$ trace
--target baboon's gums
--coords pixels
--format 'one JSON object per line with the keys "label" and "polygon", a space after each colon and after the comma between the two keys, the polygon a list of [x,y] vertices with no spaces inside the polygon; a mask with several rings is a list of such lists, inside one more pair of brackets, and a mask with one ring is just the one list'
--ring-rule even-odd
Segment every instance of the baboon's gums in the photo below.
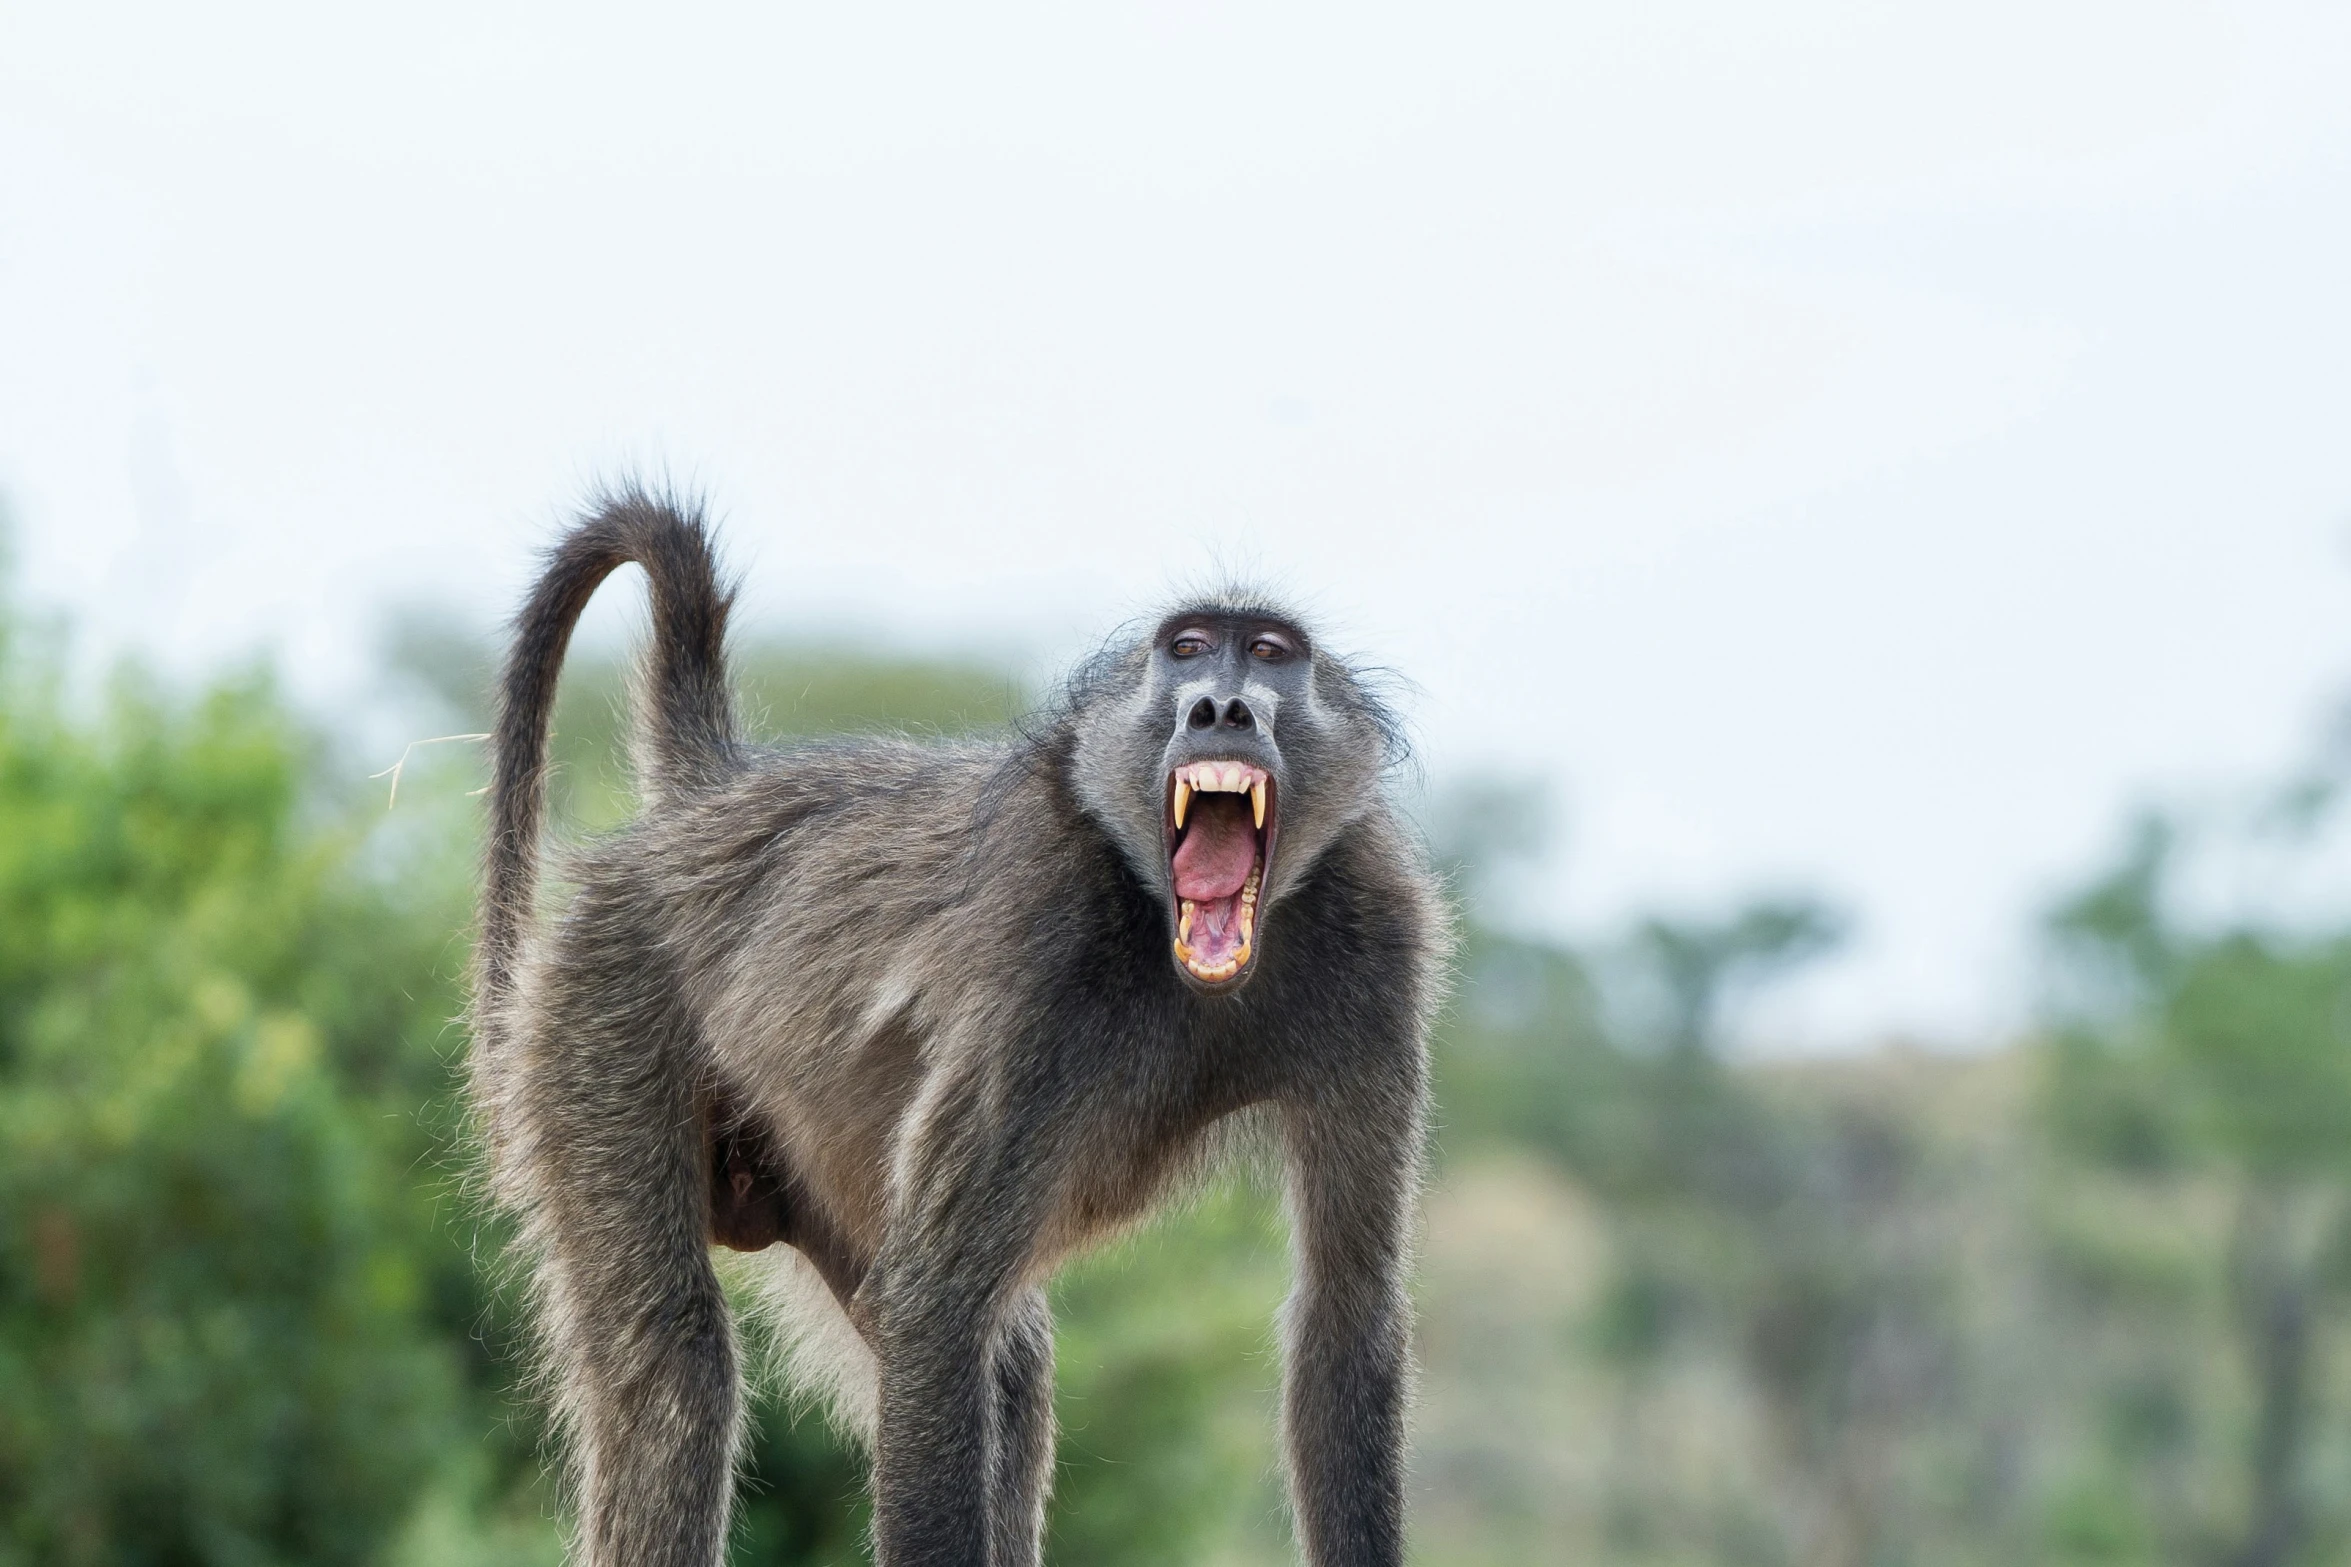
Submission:
{"label": "baboon's gums", "polygon": [[[755,1252],[795,1364],[872,1443],[877,1557],[885,1567],[1027,1567],[1037,1559],[1053,1447],[1052,1330],[1042,1285],[1068,1255],[1139,1217],[1206,1157],[1218,1124],[1253,1111],[1281,1135],[1297,1260],[1285,1328],[1284,1429],[1299,1536],[1314,1567],[1399,1564],[1408,1312],[1403,1282],[1424,1102],[1424,1032],[1443,964],[1444,922],[1417,849],[1381,794],[1394,726],[1361,679],[1270,604],[1233,596],[1187,605],[1085,664],[1060,703],[1004,744],[926,745],[887,741],[756,752],[735,736],[722,664],[726,603],[699,519],[633,491],[607,501],[559,545],[519,622],[501,693],[471,1071],[496,1194],[519,1218],[543,1354],[571,1462],[580,1559],[597,1567],[710,1567],[722,1558],[740,1410],[735,1342],[710,1245]],[[651,580],[653,636],[640,697],[642,814],[574,857],[561,915],[533,924],[549,708],[571,627],[600,580],[632,560]]]}

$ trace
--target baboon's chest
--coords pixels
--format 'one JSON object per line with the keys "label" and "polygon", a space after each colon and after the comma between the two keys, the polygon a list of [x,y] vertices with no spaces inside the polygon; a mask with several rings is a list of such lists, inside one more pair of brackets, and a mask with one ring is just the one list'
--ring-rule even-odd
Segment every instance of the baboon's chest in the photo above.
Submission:
{"label": "baboon's chest", "polygon": [[1104,1103],[1092,1118],[1066,1165],[1050,1249],[1056,1257],[1084,1248],[1138,1222],[1203,1171],[1212,1154],[1215,1124],[1244,1103],[1231,1092],[1232,1085],[1204,1071],[1172,1073],[1135,1097]]}

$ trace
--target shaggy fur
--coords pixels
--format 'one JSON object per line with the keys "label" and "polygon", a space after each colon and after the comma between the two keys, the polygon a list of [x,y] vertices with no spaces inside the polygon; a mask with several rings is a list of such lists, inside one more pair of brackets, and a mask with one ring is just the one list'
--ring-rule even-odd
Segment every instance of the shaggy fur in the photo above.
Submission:
{"label": "shaggy fur", "polygon": [[[1360,679],[1272,606],[1238,598],[1190,604],[1081,669],[1061,704],[1004,744],[930,746],[890,741],[757,752],[737,739],[724,675],[727,604],[699,518],[631,492],[606,501],[559,544],[518,623],[501,695],[478,961],[472,1081],[497,1197],[517,1216],[578,1512],[577,1558],[596,1567],[709,1567],[722,1559],[740,1420],[738,1350],[710,1245],[757,1252],[804,1377],[871,1438],[877,1559],[886,1567],[1027,1567],[1037,1561],[1053,1450],[1052,1333],[1043,1285],[1065,1258],[1144,1214],[1207,1155],[1219,1124],[1254,1108],[1280,1133],[1298,1259],[1285,1329],[1284,1429],[1298,1534],[1314,1567],[1391,1567],[1400,1562],[1408,1320],[1404,1276],[1424,1111],[1424,1034],[1444,962],[1445,926],[1422,858],[1380,792],[1394,724]],[[549,714],[571,628],[596,585],[628,561],[650,577],[654,629],[639,700],[643,813],[571,865],[569,904],[548,924],[533,923]],[[1231,982],[1205,985],[1173,959],[1171,769],[1202,758],[1242,758],[1271,777],[1275,823],[1250,964]],[[1214,656],[1170,647],[1182,627],[1203,628]]]}

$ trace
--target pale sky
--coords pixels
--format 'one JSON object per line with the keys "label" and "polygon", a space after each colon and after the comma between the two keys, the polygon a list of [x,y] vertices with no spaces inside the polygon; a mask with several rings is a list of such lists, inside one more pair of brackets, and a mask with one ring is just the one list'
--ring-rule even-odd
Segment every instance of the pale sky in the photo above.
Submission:
{"label": "pale sky", "polygon": [[2125,808],[2274,774],[2302,756],[2351,664],[2351,7],[2158,4],[1327,6],[1185,4],[955,7],[31,6],[0,0],[0,468],[26,592],[78,615],[94,648],[137,647],[189,674],[268,647],[322,713],[354,699],[388,605],[435,603],[486,623],[510,606],[562,510],[599,476],[657,466],[712,495],[758,624],[1003,649],[1047,670],[1173,586],[1238,569],[1296,594],[1340,643],[1403,670],[1431,775],[1498,769],[1554,780],[1563,831],[1538,912],[1582,932],[1654,905],[1701,910],[1760,888],[1816,887],[1858,910],[1863,938],[1773,1014],[1779,1034],[1835,1045],[1893,1030],[1980,1041],[2026,1013],[2028,920],[2108,849]]}

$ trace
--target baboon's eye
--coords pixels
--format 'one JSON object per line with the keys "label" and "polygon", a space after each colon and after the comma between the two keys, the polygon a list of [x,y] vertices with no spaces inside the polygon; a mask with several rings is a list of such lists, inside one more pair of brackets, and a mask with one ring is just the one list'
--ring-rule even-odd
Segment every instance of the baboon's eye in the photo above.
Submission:
{"label": "baboon's eye", "polygon": [[1268,636],[1261,636],[1251,643],[1251,654],[1258,659],[1269,662],[1278,662],[1289,656],[1290,650],[1282,640]]}
{"label": "baboon's eye", "polygon": [[1170,646],[1171,653],[1178,658],[1191,658],[1210,652],[1210,645],[1206,637],[1196,632],[1186,632],[1177,636]]}

